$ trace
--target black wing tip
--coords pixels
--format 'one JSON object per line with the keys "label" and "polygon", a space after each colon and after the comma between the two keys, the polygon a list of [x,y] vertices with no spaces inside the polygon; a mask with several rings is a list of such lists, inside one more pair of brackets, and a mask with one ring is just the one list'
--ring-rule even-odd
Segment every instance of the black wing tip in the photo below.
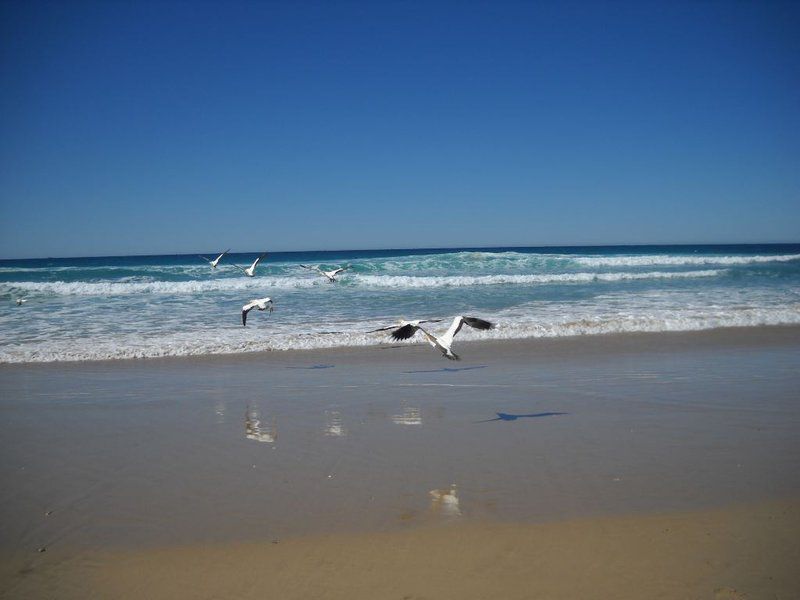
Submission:
{"label": "black wing tip", "polygon": [[412,325],[405,325],[392,332],[391,337],[395,340],[403,340],[408,339],[413,336],[416,331],[416,327]]}
{"label": "black wing tip", "polygon": [[244,311],[243,309],[242,314],[242,325],[245,326],[246,326],[247,313],[249,311]]}
{"label": "black wing tip", "polygon": [[471,327],[481,330],[489,330],[494,328],[495,324],[491,322],[487,321],[483,319],[472,317],[464,317],[465,322]]}

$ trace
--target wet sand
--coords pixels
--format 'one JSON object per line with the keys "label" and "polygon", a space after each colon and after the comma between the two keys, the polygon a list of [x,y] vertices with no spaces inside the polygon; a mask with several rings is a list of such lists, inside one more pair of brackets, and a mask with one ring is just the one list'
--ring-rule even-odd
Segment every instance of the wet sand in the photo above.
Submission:
{"label": "wet sand", "polygon": [[1,488],[0,552],[4,556],[0,588],[5,597],[564,597],[736,597],[797,597],[800,587],[786,564],[798,564],[800,328],[779,327],[700,332],[461,344],[459,364],[445,361],[428,347],[411,346],[179,359],[1,366],[0,375]]}

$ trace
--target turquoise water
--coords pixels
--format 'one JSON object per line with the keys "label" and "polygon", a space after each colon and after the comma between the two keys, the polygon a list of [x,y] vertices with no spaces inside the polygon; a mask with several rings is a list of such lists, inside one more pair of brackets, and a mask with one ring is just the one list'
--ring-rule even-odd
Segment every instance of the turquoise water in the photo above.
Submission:
{"label": "turquoise water", "polygon": [[[232,263],[246,267],[258,254],[229,254],[215,271],[195,255],[113,257],[0,261],[0,362],[80,360],[230,353],[234,352],[381,344],[388,341],[386,334],[367,334],[368,330],[388,325],[401,318],[449,318],[462,313],[495,321],[498,327],[490,332],[462,331],[458,339],[554,337],[633,331],[669,331],[800,323],[800,244],[783,245],[520,248],[271,253],[257,269],[255,278],[245,277]],[[246,329],[241,324],[241,305],[265,295],[275,300],[274,314],[251,312]],[[327,269],[351,264],[335,285],[300,267],[299,263],[319,265]],[[17,307],[17,297],[27,301]],[[218,251],[202,252],[213,257]]]}

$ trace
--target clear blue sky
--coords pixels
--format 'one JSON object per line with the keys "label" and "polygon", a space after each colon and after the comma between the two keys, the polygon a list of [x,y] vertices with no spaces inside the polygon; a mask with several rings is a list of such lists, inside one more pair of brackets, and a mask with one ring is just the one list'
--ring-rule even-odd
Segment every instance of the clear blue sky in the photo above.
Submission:
{"label": "clear blue sky", "polygon": [[800,3],[796,2],[196,2],[3,2],[0,7],[0,257],[55,256],[186,252],[231,247],[241,251],[446,246],[800,241]]}

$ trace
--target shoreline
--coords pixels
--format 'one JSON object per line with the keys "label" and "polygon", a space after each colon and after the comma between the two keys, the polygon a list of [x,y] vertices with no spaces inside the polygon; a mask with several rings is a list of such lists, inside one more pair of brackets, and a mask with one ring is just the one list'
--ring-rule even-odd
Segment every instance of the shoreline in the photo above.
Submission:
{"label": "shoreline", "polygon": [[[459,347],[475,348],[474,355],[490,353],[518,351],[532,352],[544,358],[555,354],[572,356],[593,353],[599,350],[614,352],[639,352],[643,347],[648,350],[676,351],[695,345],[702,347],[731,347],[791,345],[800,342],[800,325],[760,325],[762,326],[730,327],[699,330],[644,332],[628,332],[552,337],[493,339],[488,340],[472,339],[457,340]],[[14,362],[0,363],[0,371],[21,368],[76,367],[86,366],[146,364],[202,362],[304,361],[331,357],[356,362],[360,359],[371,360],[377,355],[375,351],[425,349],[432,353],[433,358],[438,358],[437,353],[424,342],[404,343],[387,343],[368,346],[346,346],[326,348],[274,350],[232,353],[87,360]],[[465,361],[470,356],[462,356]]]}

